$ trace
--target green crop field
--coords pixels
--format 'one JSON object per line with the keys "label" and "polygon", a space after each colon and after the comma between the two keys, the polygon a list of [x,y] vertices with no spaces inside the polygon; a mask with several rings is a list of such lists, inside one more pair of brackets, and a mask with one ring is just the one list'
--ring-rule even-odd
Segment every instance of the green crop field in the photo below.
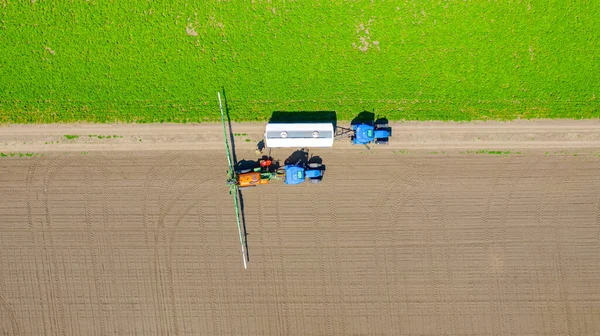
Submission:
{"label": "green crop field", "polygon": [[579,0],[504,0],[367,1],[312,0],[308,1],[230,1],[0,0],[0,123],[39,123],[85,121],[102,122],[188,122],[217,120],[216,92],[224,88],[233,120],[266,120],[273,111],[336,111],[339,119],[348,119],[364,110],[396,120],[456,120],[534,118],[596,118],[600,116],[600,2]]}

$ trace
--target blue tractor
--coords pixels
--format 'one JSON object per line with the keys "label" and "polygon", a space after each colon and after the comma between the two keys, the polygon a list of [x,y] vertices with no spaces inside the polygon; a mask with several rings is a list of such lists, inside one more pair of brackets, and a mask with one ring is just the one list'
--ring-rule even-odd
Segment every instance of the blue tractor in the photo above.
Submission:
{"label": "blue tractor", "polygon": [[352,143],[355,144],[367,145],[373,142],[376,144],[388,144],[391,136],[391,129],[386,122],[376,123],[370,123],[372,124],[363,123],[352,125],[353,134],[351,137]]}
{"label": "blue tractor", "polygon": [[303,183],[307,179],[312,183],[318,183],[322,182],[323,177],[324,173],[324,166],[320,163],[305,163],[300,161],[295,164],[289,164],[284,166],[283,168],[285,172],[285,184],[297,185]]}

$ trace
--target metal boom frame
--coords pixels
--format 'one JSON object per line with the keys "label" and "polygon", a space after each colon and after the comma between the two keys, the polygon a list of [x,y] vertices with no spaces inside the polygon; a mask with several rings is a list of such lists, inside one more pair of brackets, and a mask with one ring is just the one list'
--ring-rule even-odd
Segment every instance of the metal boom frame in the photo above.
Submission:
{"label": "metal boom frame", "polygon": [[236,216],[237,225],[243,260],[244,269],[247,269],[247,254],[245,248],[245,241],[244,236],[242,232],[239,203],[238,194],[239,190],[237,184],[235,171],[229,144],[227,134],[225,123],[225,118],[221,99],[220,92],[218,92],[218,98],[221,115],[224,137],[225,145],[229,168],[228,175],[227,183],[230,189],[229,191],[233,196],[234,200],[234,204]]}

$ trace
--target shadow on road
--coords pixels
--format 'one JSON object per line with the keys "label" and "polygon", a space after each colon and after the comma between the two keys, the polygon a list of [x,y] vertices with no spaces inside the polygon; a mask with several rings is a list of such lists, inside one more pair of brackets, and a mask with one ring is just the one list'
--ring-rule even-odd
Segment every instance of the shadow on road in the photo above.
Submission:
{"label": "shadow on road", "polygon": [[269,123],[332,123],[336,128],[337,120],[337,116],[335,111],[274,111],[269,119]]}
{"label": "shadow on road", "polygon": [[351,125],[358,125],[362,124],[373,125],[375,120],[375,114],[372,112],[366,111],[362,111],[364,112],[360,112],[351,122]]}
{"label": "shadow on road", "polygon": [[284,162],[285,165],[306,164],[307,164],[309,159],[309,155],[308,150],[302,149],[293,152]]}

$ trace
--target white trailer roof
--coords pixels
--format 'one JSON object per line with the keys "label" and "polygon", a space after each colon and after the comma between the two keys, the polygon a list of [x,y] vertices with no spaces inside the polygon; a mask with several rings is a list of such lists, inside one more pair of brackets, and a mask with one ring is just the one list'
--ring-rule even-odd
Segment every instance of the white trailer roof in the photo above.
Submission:
{"label": "white trailer roof", "polygon": [[265,134],[266,146],[271,148],[284,147],[332,147],[334,138],[334,128],[332,123],[267,123]]}

